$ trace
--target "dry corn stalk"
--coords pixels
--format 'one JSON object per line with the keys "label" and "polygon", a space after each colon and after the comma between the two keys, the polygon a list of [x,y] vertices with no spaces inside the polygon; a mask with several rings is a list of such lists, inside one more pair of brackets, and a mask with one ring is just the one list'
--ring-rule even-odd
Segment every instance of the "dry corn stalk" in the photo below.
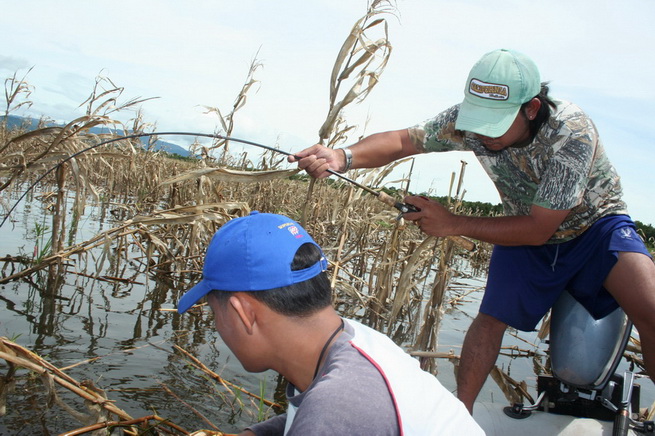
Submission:
{"label": "dry corn stalk", "polygon": [[217,167],[219,168],[205,168],[189,171],[161,182],[161,186],[197,179],[204,176],[216,181],[223,182],[256,183],[275,180],[284,178],[288,178],[298,173],[300,169],[282,170],[256,171],[241,171]]}
{"label": "dry corn stalk", "polygon": [[[387,0],[375,0],[369,6],[366,14],[356,22],[343,44],[334,63],[330,80],[330,96],[328,113],[318,133],[320,143],[333,147],[347,139],[347,132],[353,129],[347,125],[341,117],[341,113],[346,106],[355,101],[360,102],[372,91],[387,63],[391,52],[391,47],[388,37],[388,28],[385,18],[372,19],[378,15],[394,11]],[[301,224],[306,225],[308,221],[308,204],[313,195],[314,188],[316,181],[312,178],[307,192],[305,205],[302,215]],[[383,36],[373,41],[367,36],[367,32],[378,28],[382,26]],[[347,85],[349,78],[354,81],[342,97],[342,87]]]}
{"label": "dry corn stalk", "polygon": [[[118,240],[129,235],[139,234],[144,239],[151,243],[150,247],[156,247],[162,255],[170,252],[169,244],[163,242],[157,235],[145,229],[150,226],[195,225],[207,222],[219,226],[237,214],[242,215],[248,213],[249,209],[245,203],[234,202],[222,203],[183,207],[156,212],[149,216],[139,216],[125,222],[121,225],[101,233],[82,243],[65,248],[54,254],[45,258],[38,264],[24,270],[0,279],[0,284],[9,282],[29,275],[62,260],[69,259],[74,255],[79,255],[98,247],[103,247],[108,250],[113,240]],[[207,237],[201,241],[187,240],[179,243],[195,248],[203,243],[214,234],[215,229],[213,225],[211,230],[206,232]]]}
{"label": "dry corn stalk", "polygon": [[[388,27],[385,18],[373,19],[380,14],[393,13],[394,9],[385,1],[373,1],[366,14],[356,22],[341,48],[334,64],[330,80],[330,101],[328,114],[319,131],[320,142],[324,143],[334,133],[334,129],[338,123],[340,113],[348,104],[365,99],[379,81],[379,77],[387,64],[391,53],[391,45],[388,39]],[[374,40],[369,38],[367,33],[380,27],[383,31],[382,36]],[[352,79],[352,83],[342,97],[340,96],[342,88],[348,79]]]}
{"label": "dry corn stalk", "polygon": [[232,389],[237,390],[251,397],[261,401],[268,406],[280,411],[284,410],[283,406],[277,403],[264,399],[259,396],[248,391],[228,381],[210,369],[195,357],[179,346],[175,345],[174,348],[186,356],[191,361],[192,365],[220,383],[228,389]]}
{"label": "dry corn stalk", "polygon": [[496,366],[495,365],[490,374],[492,378],[497,384],[504,394],[510,404],[518,403],[522,403],[524,397],[528,399],[532,405],[534,401],[533,397],[528,393],[525,381],[518,382],[505,373]]}
{"label": "dry corn stalk", "polygon": [[[41,376],[52,402],[58,404],[67,410],[72,411],[59,399],[53,386],[53,382],[67,389],[90,403],[88,415],[77,412],[74,416],[80,420],[96,419],[102,416],[103,411],[113,414],[124,420],[129,420],[133,417],[117,407],[103,395],[101,391],[88,384],[78,382],[41,357],[3,337],[0,337],[0,358],[13,365],[27,369]],[[6,399],[6,393],[1,393],[0,397]]]}
{"label": "dry corn stalk", "polygon": [[[222,130],[227,137],[231,136],[234,126],[234,117],[237,111],[243,107],[247,101],[247,95],[253,86],[259,82],[254,77],[256,72],[263,64],[257,60],[256,55],[250,65],[246,81],[234,102],[230,112],[224,116],[218,107],[213,107],[205,106],[206,113],[212,113],[216,114]],[[220,161],[220,165],[226,165],[228,161],[229,144],[227,139],[220,138],[216,138],[211,147],[204,147],[198,143],[196,147],[191,148],[191,152],[199,151],[203,160],[209,159],[213,151],[223,147],[223,152]]]}

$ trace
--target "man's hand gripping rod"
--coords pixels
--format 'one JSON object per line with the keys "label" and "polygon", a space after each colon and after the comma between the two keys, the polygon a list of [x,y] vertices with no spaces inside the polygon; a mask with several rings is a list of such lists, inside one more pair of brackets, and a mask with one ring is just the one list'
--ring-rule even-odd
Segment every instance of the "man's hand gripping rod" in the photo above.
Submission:
{"label": "man's hand gripping rod", "polygon": [[[400,211],[401,215],[406,214],[404,213],[419,212],[420,209],[410,204],[406,203],[402,203],[395,200],[395,199],[383,192],[377,192],[375,193],[380,201],[393,207]],[[475,243],[466,238],[459,236],[447,236],[446,238],[450,240],[460,247],[468,251],[474,251],[476,247]]]}

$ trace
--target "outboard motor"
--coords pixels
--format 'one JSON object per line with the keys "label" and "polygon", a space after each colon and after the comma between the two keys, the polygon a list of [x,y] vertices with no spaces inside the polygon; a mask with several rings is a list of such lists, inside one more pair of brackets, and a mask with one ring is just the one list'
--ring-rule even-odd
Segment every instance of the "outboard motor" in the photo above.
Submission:
{"label": "outboard motor", "polygon": [[563,292],[553,307],[551,313],[550,338],[550,353],[552,376],[539,376],[537,389],[539,396],[536,404],[531,406],[515,405],[504,410],[506,414],[515,418],[524,418],[530,415],[530,410],[541,410],[546,412],[605,420],[614,421],[613,435],[625,435],[630,425],[640,431],[653,433],[653,422],[640,423],[631,419],[631,412],[639,410],[640,385],[634,384],[634,375],[628,370],[623,375],[615,374],[631,334],[632,324],[620,307],[602,319],[596,320],[590,314],[569,292]]}

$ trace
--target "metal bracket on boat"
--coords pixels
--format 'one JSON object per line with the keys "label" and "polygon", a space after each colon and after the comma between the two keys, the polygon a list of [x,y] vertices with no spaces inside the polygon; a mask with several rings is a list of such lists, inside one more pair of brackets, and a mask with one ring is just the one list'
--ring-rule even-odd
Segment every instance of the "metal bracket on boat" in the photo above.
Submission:
{"label": "metal bracket on boat", "polygon": [[531,416],[532,411],[524,409],[523,403],[515,403],[511,406],[507,406],[503,408],[503,412],[509,417],[515,419],[524,419]]}
{"label": "metal bracket on boat", "polygon": [[639,421],[629,417],[629,428],[637,434],[651,435],[655,435],[655,422],[651,421]]}
{"label": "metal bracket on boat", "polygon": [[545,395],[545,391],[541,392],[535,403],[526,407],[523,403],[515,403],[511,406],[506,406],[503,410],[506,415],[514,419],[524,419],[530,416],[533,410],[537,410],[543,400]]}
{"label": "metal bracket on boat", "polygon": [[617,406],[612,403],[609,398],[602,397],[600,400],[601,404],[612,412],[614,413],[618,412],[618,410]]}
{"label": "metal bracket on boat", "polygon": [[634,425],[636,429],[641,432],[649,434],[654,434],[655,432],[655,422],[651,421],[646,421],[642,422],[639,422]]}

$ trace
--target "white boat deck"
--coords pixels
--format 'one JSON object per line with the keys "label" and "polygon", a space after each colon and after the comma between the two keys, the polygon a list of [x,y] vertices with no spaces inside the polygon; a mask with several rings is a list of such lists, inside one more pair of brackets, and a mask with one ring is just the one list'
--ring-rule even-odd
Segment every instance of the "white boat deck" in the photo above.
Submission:
{"label": "white boat deck", "polygon": [[[582,418],[535,411],[529,417],[522,419],[515,419],[507,416],[503,411],[504,406],[498,403],[475,403],[473,417],[484,430],[488,436],[595,436],[611,436],[613,423],[586,418]],[[629,431],[628,435],[636,435],[634,431]]]}

